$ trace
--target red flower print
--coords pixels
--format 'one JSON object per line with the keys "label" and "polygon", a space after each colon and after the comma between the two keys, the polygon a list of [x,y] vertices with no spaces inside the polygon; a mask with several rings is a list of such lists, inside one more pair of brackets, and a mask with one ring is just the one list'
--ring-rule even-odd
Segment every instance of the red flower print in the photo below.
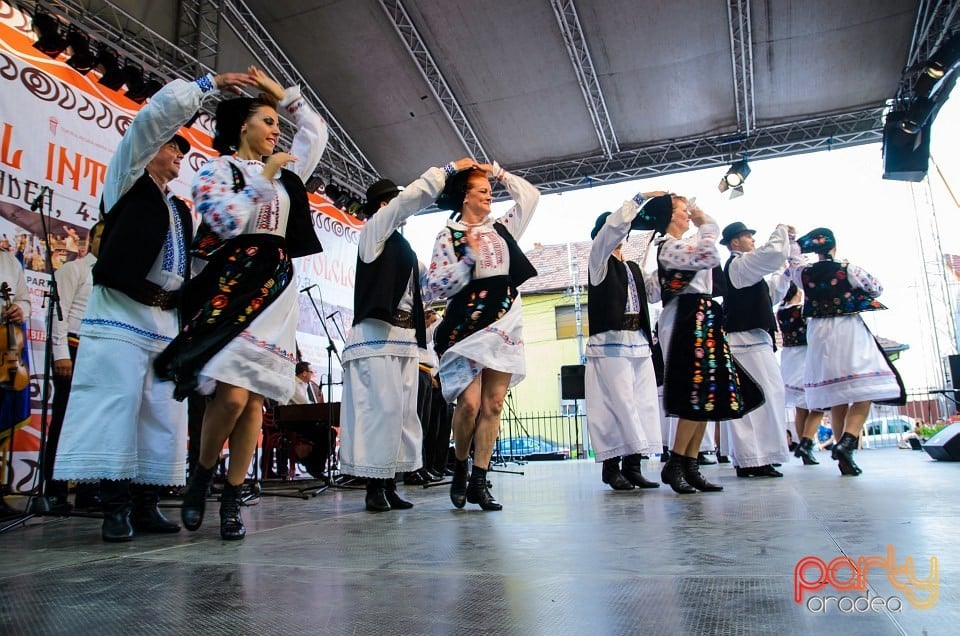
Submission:
{"label": "red flower print", "polygon": [[228,301],[228,296],[220,294],[211,299],[211,305],[217,309],[221,309],[227,305]]}

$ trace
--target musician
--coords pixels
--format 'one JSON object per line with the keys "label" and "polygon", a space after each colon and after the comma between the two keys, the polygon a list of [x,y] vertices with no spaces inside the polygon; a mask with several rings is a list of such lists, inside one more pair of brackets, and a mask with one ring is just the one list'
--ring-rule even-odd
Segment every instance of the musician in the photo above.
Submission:
{"label": "musician", "polygon": [[101,536],[107,542],[128,541],[137,533],[178,533],[180,526],[167,520],[158,509],[159,487],[184,485],[187,414],[185,406],[174,400],[170,386],[155,378],[152,361],[179,331],[179,290],[191,272],[187,249],[194,234],[194,220],[187,205],[169,192],[168,183],[179,176],[180,164],[190,145],[177,131],[194,116],[204,99],[219,90],[253,84],[249,74],[230,73],[203,76],[192,83],[177,78],[158,91],[132,120],[109,163],[105,177],[102,202],[106,215],[99,257],[93,268],[93,287],[79,333],[84,345],[79,349],[54,472],[56,479],[84,482],[99,481],[104,514]]}
{"label": "musician", "polygon": [[[0,312],[0,322],[19,330],[30,315],[31,307],[28,288],[21,264],[14,255],[6,251],[0,251],[0,280],[10,288],[10,304]],[[6,388],[0,389],[0,416],[4,421],[0,422],[0,430],[11,430],[29,417],[29,387],[21,391]],[[2,497],[2,491],[0,491],[0,511],[8,509]],[[4,378],[7,379],[8,368],[3,368]],[[23,351],[18,352],[22,357]],[[26,346],[26,337],[23,344]]]}
{"label": "musician", "polygon": [[[62,312],[63,320],[54,319],[51,328],[51,339],[53,354],[53,387],[52,412],[47,437],[44,469],[47,486],[45,493],[53,506],[62,505],[67,501],[68,482],[53,480],[54,463],[71,386],[74,363],[76,359],[81,321],[84,315],[93,283],[92,269],[97,259],[104,223],[99,221],[89,229],[87,252],[82,258],[66,263],[54,273]],[[77,507],[90,502],[94,496],[90,484],[78,486]]]}
{"label": "musician", "polygon": [[314,404],[323,403],[322,393],[319,386],[313,380],[314,373],[309,362],[301,361],[296,364],[295,369],[296,380],[294,393],[289,403],[292,404]]}

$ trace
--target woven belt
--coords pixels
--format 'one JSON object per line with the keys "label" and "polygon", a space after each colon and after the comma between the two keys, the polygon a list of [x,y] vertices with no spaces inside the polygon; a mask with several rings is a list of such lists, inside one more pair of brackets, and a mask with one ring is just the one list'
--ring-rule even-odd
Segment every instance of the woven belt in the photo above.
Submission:
{"label": "woven belt", "polygon": [[392,312],[389,323],[395,326],[409,329],[414,327],[412,312],[397,309]]}
{"label": "woven belt", "polygon": [[627,331],[636,331],[640,329],[641,325],[640,314],[625,314],[623,317],[622,326],[622,330]]}
{"label": "woven belt", "polygon": [[178,307],[180,295],[179,290],[170,292],[150,282],[144,281],[140,287],[132,290],[126,290],[125,293],[134,300],[142,304],[149,306],[158,307],[164,310],[172,309]]}

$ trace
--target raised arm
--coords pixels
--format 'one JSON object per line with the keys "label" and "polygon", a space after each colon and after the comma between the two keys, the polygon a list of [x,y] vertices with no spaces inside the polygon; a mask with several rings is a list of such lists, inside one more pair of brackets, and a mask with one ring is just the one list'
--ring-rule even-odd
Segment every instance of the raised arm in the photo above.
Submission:
{"label": "raised arm", "polygon": [[697,271],[714,268],[720,264],[720,256],[716,243],[719,232],[719,228],[713,219],[705,216],[703,224],[699,226],[695,242],[672,238],[668,238],[660,252],[659,259],[662,264],[669,269],[692,271]]}
{"label": "raised arm", "polygon": [[879,280],[878,280],[861,267],[854,265],[848,263],[847,270],[848,278],[850,283],[853,287],[862,289],[870,296],[874,298],[878,297],[883,293],[883,288]]}
{"label": "raised arm", "polygon": [[773,232],[767,242],[751,251],[742,254],[731,262],[729,268],[730,280],[734,287],[738,289],[754,285],[766,276],[779,270],[785,264],[790,252],[790,245],[787,226],[783,225],[778,225]]}
{"label": "raised arm", "polygon": [[495,161],[492,165],[483,165],[479,167],[486,169],[488,173],[502,183],[515,203],[505,215],[498,219],[508,230],[515,239],[519,240],[528,225],[539,202],[540,194],[537,188],[521,177],[512,174],[502,169]]}

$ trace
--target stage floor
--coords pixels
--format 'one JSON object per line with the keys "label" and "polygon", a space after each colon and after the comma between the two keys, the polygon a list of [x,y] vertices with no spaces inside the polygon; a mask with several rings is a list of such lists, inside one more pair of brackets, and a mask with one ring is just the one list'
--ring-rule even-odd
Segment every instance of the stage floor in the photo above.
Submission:
{"label": "stage floor", "polygon": [[[44,517],[0,536],[0,633],[13,635],[302,634],[786,634],[952,634],[960,621],[960,550],[956,549],[960,514],[960,463],[934,462],[923,452],[887,449],[857,453],[863,476],[843,478],[825,452],[820,466],[804,467],[795,459],[782,469],[786,477],[738,479],[729,465],[704,467],[707,477],[725,486],[725,492],[678,496],[666,488],[615,493],[600,482],[600,465],[581,460],[506,466],[526,475],[492,474],[493,490],[505,510],[486,514],[473,504],[460,511],[450,505],[447,487],[404,489],[416,505],[412,510],[373,514],[363,511],[363,491],[329,491],[309,500],[266,498],[243,511],[249,534],[240,543],[219,540],[216,502],[209,502],[208,521],[197,533],[138,537],[129,544],[103,544],[97,519]],[[937,586],[894,588],[883,565],[874,565],[866,575],[867,591],[840,591],[831,586],[805,594],[802,605],[794,601],[794,569],[807,556],[827,564],[838,556],[887,558],[891,545],[899,568],[911,557],[916,577],[926,579],[934,556],[939,570]],[[929,599],[932,588],[938,595],[932,609],[920,610],[909,602]],[[660,473],[656,459],[644,467],[648,476]],[[834,579],[847,579],[851,570],[843,566]]]}

